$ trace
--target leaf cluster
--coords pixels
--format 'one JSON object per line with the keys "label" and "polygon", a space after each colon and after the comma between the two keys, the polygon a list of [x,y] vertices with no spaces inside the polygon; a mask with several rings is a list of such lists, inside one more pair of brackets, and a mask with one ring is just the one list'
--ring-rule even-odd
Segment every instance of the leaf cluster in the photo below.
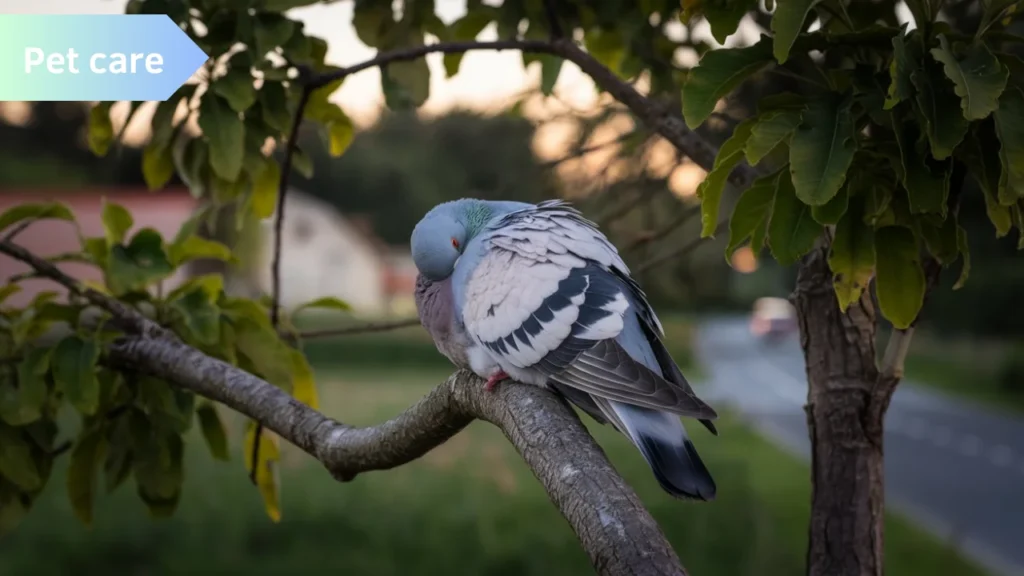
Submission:
{"label": "leaf cluster", "polygon": [[[718,101],[759,73],[780,72],[799,79],[802,90],[764,95],[755,115],[743,121],[721,148],[714,167],[699,189],[705,237],[715,230],[727,176],[742,161],[769,171],[742,193],[730,217],[727,257],[745,243],[757,254],[766,246],[778,262],[791,265],[811,250],[826,229],[831,239],[829,258],[838,305],[844,310],[874,282],[881,313],[899,329],[912,325],[922,307],[926,286],[922,262],[929,257],[946,266],[961,260],[960,287],[966,281],[970,267],[969,241],[957,218],[966,174],[976,183],[997,236],[1006,236],[1013,227],[1024,233],[1024,63],[1011,52],[1021,41],[1003,30],[1015,2],[992,0],[979,2],[983,17],[972,35],[963,35],[937,19],[943,0],[909,0],[917,27],[895,26],[890,3],[855,0],[777,0],[771,20],[772,36],[764,35],[755,45],[709,51],[691,72],[683,90],[682,109],[687,124],[695,129],[708,118]],[[714,2],[695,3],[709,11]],[[811,33],[809,29],[816,20],[821,27]]]}

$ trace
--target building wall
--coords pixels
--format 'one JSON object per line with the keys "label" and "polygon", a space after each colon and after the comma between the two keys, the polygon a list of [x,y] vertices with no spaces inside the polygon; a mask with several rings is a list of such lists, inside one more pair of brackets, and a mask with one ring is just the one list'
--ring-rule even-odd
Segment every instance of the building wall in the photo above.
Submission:
{"label": "building wall", "polygon": [[[321,297],[333,296],[348,302],[356,313],[370,315],[383,314],[386,307],[384,284],[386,265],[374,247],[330,205],[294,190],[289,192],[286,202],[283,230],[281,273],[281,302],[287,309]],[[270,265],[273,255],[274,232],[271,219],[263,223],[261,262],[256,272],[257,282],[262,292],[270,293],[272,280]]]}
{"label": "building wall", "polygon": [[[144,190],[89,190],[77,191],[49,190],[5,191],[0,195],[0,213],[19,204],[58,201],[67,204],[75,216],[83,237],[104,236],[101,214],[103,197],[123,205],[131,212],[135,223],[128,236],[145,227],[155,228],[167,240],[172,239],[182,224],[190,218],[196,205],[195,199],[184,189],[170,189],[154,193]],[[81,244],[74,223],[57,220],[42,220],[32,224],[17,236],[16,242],[35,254],[45,256],[81,251]],[[22,290],[5,300],[5,306],[26,306],[39,292],[50,291],[65,294],[66,290],[49,280],[29,279],[20,283]],[[77,263],[62,263],[58,267],[77,280],[102,282],[102,273],[94,266]],[[0,284],[6,284],[9,277],[29,271],[29,266],[0,254]],[[188,277],[182,268],[164,283],[165,289],[171,289]]]}

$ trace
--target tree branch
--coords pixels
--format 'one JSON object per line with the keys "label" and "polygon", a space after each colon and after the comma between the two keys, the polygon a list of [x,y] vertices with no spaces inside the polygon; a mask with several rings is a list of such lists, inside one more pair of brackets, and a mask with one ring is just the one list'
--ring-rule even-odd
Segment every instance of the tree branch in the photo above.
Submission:
{"label": "tree branch", "polygon": [[189,346],[175,335],[114,298],[83,286],[48,262],[11,243],[0,240],[0,251],[21,261],[112,314],[128,335],[116,339],[106,350],[103,361],[114,368],[150,375],[224,404],[253,419],[319,460],[340,481],[350,480],[362,472],[394,468],[419,457],[447,440],[477,417],[498,426],[516,448],[574,530],[598,574],[685,574],[677,557],[657,525],[628,484],[617,473],[571,408],[551,391],[510,381],[490,393],[484,390],[482,380],[467,372],[458,372],[404,413],[376,427],[363,428],[348,427],[307,406],[266,381]]}
{"label": "tree branch", "polygon": [[[516,40],[443,42],[406,48],[380,53],[375,57],[364,62],[328,73],[318,74],[310,73],[306,85],[315,89],[361,71],[395,62],[414,60],[431,53],[461,53],[478,50],[518,50],[524,52],[549,54],[561,57],[575,64],[600,87],[625,106],[651,129],[656,131],[705,170],[712,171],[717,149],[687,127],[680,116],[671,112],[664,106],[653,102],[566,37],[552,41],[542,40]],[[750,184],[759,174],[758,170],[742,163],[730,173],[729,181],[738,186],[744,187]],[[301,67],[300,72],[309,72]]]}
{"label": "tree branch", "polygon": [[599,574],[684,574],[675,553],[634,492],[616,472],[574,412],[554,394],[536,387],[510,382],[490,392],[484,390],[482,380],[466,371],[457,372],[402,414],[376,427],[356,428],[332,420],[262,380],[177,341],[128,338],[116,342],[109,350],[110,361],[116,366],[157,377],[229,406],[264,423],[266,427],[318,459],[338,480],[349,481],[362,472],[390,469],[415,460],[447,440],[477,417],[498,426],[522,456],[574,530]]}
{"label": "tree branch", "polygon": [[385,322],[373,322],[351,327],[318,329],[300,332],[298,335],[302,340],[327,338],[388,331],[411,327],[420,325],[420,321],[417,318]]}

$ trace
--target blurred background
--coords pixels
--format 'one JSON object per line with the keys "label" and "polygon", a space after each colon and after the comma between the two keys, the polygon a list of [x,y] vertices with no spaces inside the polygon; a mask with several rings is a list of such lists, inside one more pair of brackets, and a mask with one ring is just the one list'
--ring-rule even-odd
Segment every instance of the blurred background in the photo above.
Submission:
{"label": "blurred background", "polygon": [[[412,226],[432,205],[464,196],[534,201],[566,197],[599,223],[623,254],[664,320],[673,357],[723,417],[717,439],[695,425],[690,430],[720,489],[714,503],[679,502],[661,492],[638,453],[615,432],[586,420],[618,469],[636,488],[694,575],[802,574],[809,506],[808,447],[803,411],[806,386],[793,311],[786,301],[796,273],[741,248],[728,263],[723,255],[727,234],[699,241],[700,209],[693,192],[705,173],[596,90],[576,68],[566,63],[552,96],[541,95],[539,68],[523,68],[519,54],[468,53],[458,76],[446,81],[439,55],[426,58],[432,70],[431,98],[417,114],[386,110],[376,69],[349,78],[334,97],[360,126],[351,148],[339,159],[330,158],[316,134],[304,134],[302,144],[316,167],[313,178],[293,177],[283,235],[282,301],[286,307],[324,296],[341,297],[355,308],[351,316],[303,316],[302,329],[414,317],[414,269],[407,245]],[[197,432],[191,437],[185,497],[172,519],[152,520],[129,488],[100,499],[92,529],[73,519],[59,470],[26,522],[0,542],[0,575],[59,574],[266,574],[332,571],[348,574],[587,574],[591,569],[573,534],[499,431],[479,422],[414,464],[337,485],[317,463],[295,450],[286,451],[281,471],[283,520],[271,523],[241,465],[212,462]],[[908,372],[887,416],[887,574],[1018,574],[1024,571],[1024,311],[1024,270],[1012,239],[995,240],[979,195],[968,194],[959,219],[971,238],[973,264],[970,282],[953,294],[950,280],[930,298],[908,362]],[[180,181],[157,193],[147,191],[139,167],[152,109],[144,107],[123,130],[123,147],[97,160],[84,140],[88,106],[83,103],[1,103],[0,108],[0,211],[27,201],[58,200],[71,205],[86,235],[102,234],[101,197],[124,204],[141,226],[172,236],[199,205]],[[310,340],[306,345],[326,414],[356,425],[380,422],[408,406],[452,371],[418,325],[390,332]],[[167,289],[193,274],[222,271],[231,292],[256,296],[269,291],[270,220],[206,230],[238,247],[239,264],[220,268],[201,261],[170,280]],[[373,56],[351,29],[351,2],[295,10],[309,32],[329,41],[329,63],[355,64]],[[19,236],[19,243],[44,256],[75,251],[79,240],[70,224],[50,221],[35,224]],[[718,144],[756,103],[758,87],[752,83],[729,98],[700,132]],[[676,31],[681,46],[670,68],[685,71],[701,47],[718,46],[703,23]],[[70,12],[69,2],[0,0],[0,12]],[[122,0],[78,0],[74,13],[123,12]],[[4,305],[23,306],[49,284],[30,280]],[[438,12],[447,23],[465,12],[465,2],[437,0]],[[5,281],[26,269],[0,255],[0,280]],[[727,44],[746,44],[758,36],[750,20]],[[241,418],[230,430],[234,458],[240,458]],[[68,264],[65,269],[87,280],[92,269]],[[495,38],[490,26],[480,39]]]}

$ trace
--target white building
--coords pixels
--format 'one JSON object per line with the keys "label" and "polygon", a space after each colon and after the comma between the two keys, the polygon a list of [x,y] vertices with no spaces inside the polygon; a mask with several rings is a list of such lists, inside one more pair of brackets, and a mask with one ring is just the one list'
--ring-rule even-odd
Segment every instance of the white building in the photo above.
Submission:
{"label": "white building", "polygon": [[[285,199],[285,217],[282,230],[281,303],[287,309],[323,297],[336,297],[348,303],[356,314],[371,316],[386,313],[388,300],[386,290],[387,264],[373,238],[355,223],[343,217],[332,205],[292,188]],[[259,263],[254,266],[257,286],[261,293],[270,293],[272,284],[271,265],[274,241],[274,217],[261,221],[262,231]]]}

